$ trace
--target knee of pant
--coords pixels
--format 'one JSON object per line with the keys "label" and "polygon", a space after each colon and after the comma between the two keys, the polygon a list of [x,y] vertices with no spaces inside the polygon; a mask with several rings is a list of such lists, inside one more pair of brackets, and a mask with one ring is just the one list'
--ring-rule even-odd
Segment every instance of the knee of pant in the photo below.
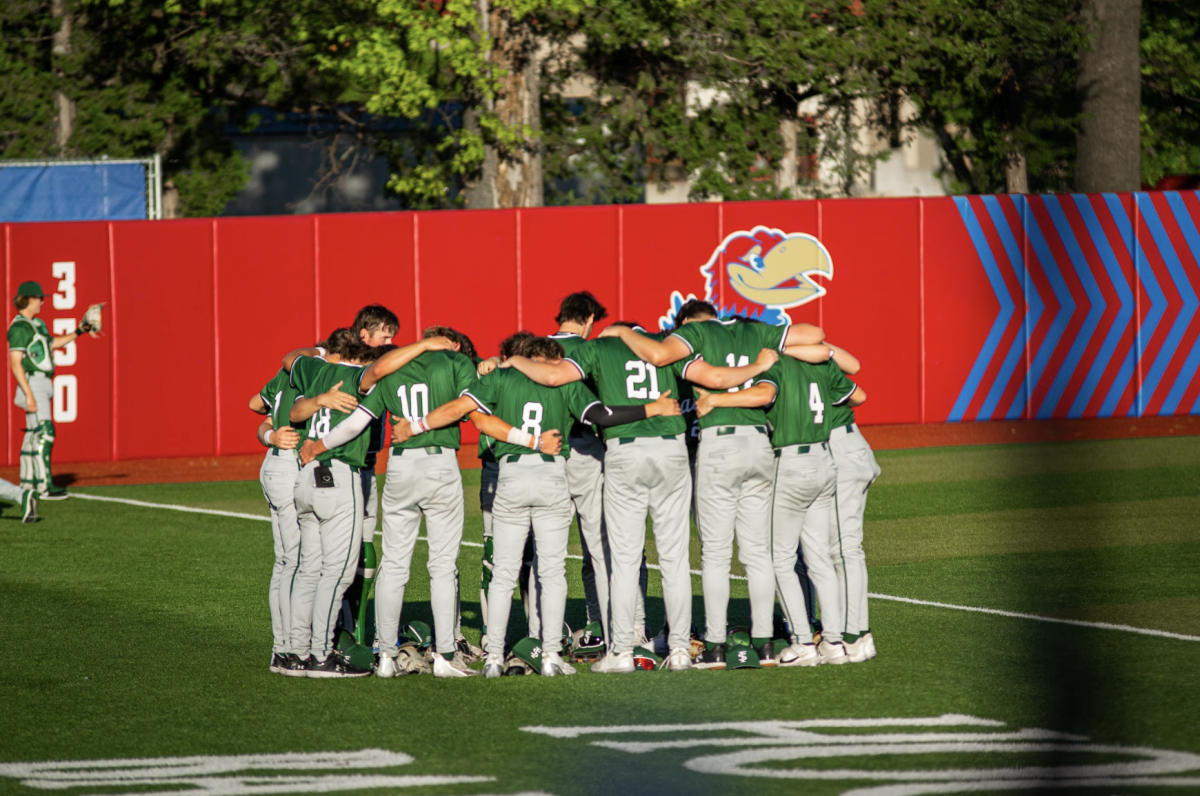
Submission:
{"label": "knee of pant", "polygon": [[701,558],[703,566],[723,566],[728,567],[732,561],[732,550],[725,548],[715,550],[711,549],[707,551],[702,550]]}
{"label": "knee of pant", "polygon": [[495,569],[492,573],[491,581],[489,585],[489,589],[511,592],[517,586],[518,574],[517,572],[507,570]]}
{"label": "knee of pant", "polygon": [[841,556],[845,562],[858,562],[865,561],[865,552],[861,546],[855,545],[843,548]]}
{"label": "knee of pant", "polygon": [[384,558],[379,564],[377,572],[379,577],[386,575],[389,579],[394,579],[401,585],[406,585],[410,574],[410,569],[409,565],[396,560]]}
{"label": "knee of pant", "polygon": [[55,425],[52,420],[43,420],[38,425],[37,432],[43,441],[54,442],[56,432]]}
{"label": "knee of pant", "polygon": [[548,582],[552,580],[565,578],[565,562],[557,561],[553,561],[543,558],[539,560],[537,570],[537,576],[539,580]]}
{"label": "knee of pant", "polygon": [[457,569],[456,560],[448,556],[444,558],[430,558],[427,563],[427,570],[431,579],[437,579],[452,578],[457,575]]}

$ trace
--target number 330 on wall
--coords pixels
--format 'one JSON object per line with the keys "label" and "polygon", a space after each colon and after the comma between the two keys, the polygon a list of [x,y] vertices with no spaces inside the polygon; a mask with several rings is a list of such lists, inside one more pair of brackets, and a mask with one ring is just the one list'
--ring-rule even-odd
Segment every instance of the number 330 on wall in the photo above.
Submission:
{"label": "number 330 on wall", "polygon": [[[78,394],[77,377],[73,374],[61,374],[54,377],[53,415],[55,423],[71,423],[77,420]],[[74,310],[76,306],[76,262],[55,262],[52,266],[52,276],[59,281],[51,298],[54,310]],[[74,366],[77,360],[77,344],[73,341],[53,352],[55,368]],[[69,334],[78,327],[77,319],[73,317],[53,318],[51,331],[54,336]]]}

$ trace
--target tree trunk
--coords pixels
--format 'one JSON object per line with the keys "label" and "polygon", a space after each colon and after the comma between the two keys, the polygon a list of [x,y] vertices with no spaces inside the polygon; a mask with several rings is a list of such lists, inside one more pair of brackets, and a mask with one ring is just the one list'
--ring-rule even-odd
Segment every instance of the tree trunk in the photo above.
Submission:
{"label": "tree trunk", "polygon": [[[76,103],[60,89],[55,91],[54,101],[55,105],[54,144],[59,157],[66,156],[70,138],[73,133],[76,111]],[[56,60],[70,55],[71,51],[72,18],[65,6],[65,0],[51,0],[51,17],[62,21],[59,28],[52,37],[52,59]],[[57,64],[53,71],[55,75],[61,82],[65,77],[63,70]]]}
{"label": "tree trunk", "polygon": [[798,174],[797,170],[798,158],[798,129],[799,123],[794,114],[781,119],[779,126],[783,149],[779,165],[775,174],[776,190],[780,196],[793,199],[797,197]]}
{"label": "tree trunk", "polygon": [[1009,146],[1009,154],[1006,166],[1005,181],[1006,193],[1011,194],[1028,194],[1028,185],[1027,162],[1024,153],[1013,149],[1011,133],[1006,136],[1006,142]]}
{"label": "tree trunk", "polygon": [[[540,66],[537,56],[537,42],[528,24],[513,22],[509,9],[490,7],[489,0],[477,0],[484,31],[491,36],[492,46],[488,59],[502,75],[497,97],[485,104],[486,110],[495,113],[503,127],[513,131],[529,130],[514,147],[491,142],[486,145],[484,160],[478,180],[465,188],[467,206],[475,208],[537,207],[542,205],[544,188],[540,142],[536,138],[540,125]],[[479,108],[464,113],[464,125],[470,130],[479,131]]]}
{"label": "tree trunk", "polygon": [[1140,95],[1141,83],[1139,51],[1141,0],[1084,0],[1083,18],[1092,37],[1091,46],[1081,53],[1076,87],[1080,99],[1082,114],[1077,139],[1075,186],[1081,192],[1137,191],[1141,186],[1140,163]]}

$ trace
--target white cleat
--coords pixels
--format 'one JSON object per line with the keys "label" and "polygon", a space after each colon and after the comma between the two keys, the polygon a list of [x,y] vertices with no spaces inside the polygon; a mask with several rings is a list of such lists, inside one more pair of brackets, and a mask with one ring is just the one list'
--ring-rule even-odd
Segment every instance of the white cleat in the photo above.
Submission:
{"label": "white cleat", "polygon": [[845,646],[842,642],[831,642],[823,639],[817,648],[820,664],[837,665],[849,663],[850,659]]}
{"label": "white cleat", "polygon": [[488,656],[483,670],[483,674],[486,678],[491,679],[500,678],[504,673],[504,666],[503,659],[496,657]]}
{"label": "white cleat", "polygon": [[671,671],[682,671],[689,670],[693,668],[689,650],[685,649],[677,649],[670,652],[665,661],[666,668]]}
{"label": "white cleat", "polygon": [[604,656],[601,660],[591,665],[591,671],[598,674],[613,673],[631,673],[635,671],[632,651],[618,654],[614,654],[610,652]]}
{"label": "white cleat", "polygon": [[779,663],[780,667],[815,666],[821,663],[816,644],[811,643],[793,643],[779,654]]}
{"label": "white cleat", "polygon": [[868,632],[860,639],[866,651],[866,659],[868,660],[876,658],[877,653],[872,634]]}
{"label": "white cleat", "polygon": [[853,642],[844,644],[851,663],[860,663],[869,660],[873,655],[873,645],[869,636],[864,635]]}
{"label": "white cleat", "polygon": [[463,678],[476,675],[479,673],[468,668],[465,663],[458,659],[458,657],[451,661],[446,660],[441,654],[435,653],[433,656],[433,675],[438,678]]}
{"label": "white cleat", "polygon": [[555,653],[547,652],[543,654],[541,665],[541,675],[549,677],[564,675],[575,675],[576,671],[575,667],[570,664],[563,661],[560,653]]}
{"label": "white cleat", "polygon": [[386,654],[381,654],[378,662],[375,668],[375,676],[381,678],[391,678],[397,676],[398,669],[396,659]]}

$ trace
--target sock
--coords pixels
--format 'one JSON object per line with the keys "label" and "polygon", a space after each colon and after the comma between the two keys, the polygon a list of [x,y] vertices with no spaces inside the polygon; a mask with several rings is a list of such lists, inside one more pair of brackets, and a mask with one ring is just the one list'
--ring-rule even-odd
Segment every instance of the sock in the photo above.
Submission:
{"label": "sock", "polygon": [[859,639],[862,635],[849,633],[843,633],[843,642],[848,644],[853,643]]}
{"label": "sock", "polygon": [[455,656],[454,651],[449,653],[439,653],[444,660],[448,661],[453,661]]}
{"label": "sock", "polygon": [[752,644],[756,649],[762,646],[772,639],[769,638],[757,637],[751,637]]}
{"label": "sock", "polygon": [[725,642],[717,643],[709,642],[705,642],[705,646],[706,650],[711,650],[719,646],[723,646]]}

